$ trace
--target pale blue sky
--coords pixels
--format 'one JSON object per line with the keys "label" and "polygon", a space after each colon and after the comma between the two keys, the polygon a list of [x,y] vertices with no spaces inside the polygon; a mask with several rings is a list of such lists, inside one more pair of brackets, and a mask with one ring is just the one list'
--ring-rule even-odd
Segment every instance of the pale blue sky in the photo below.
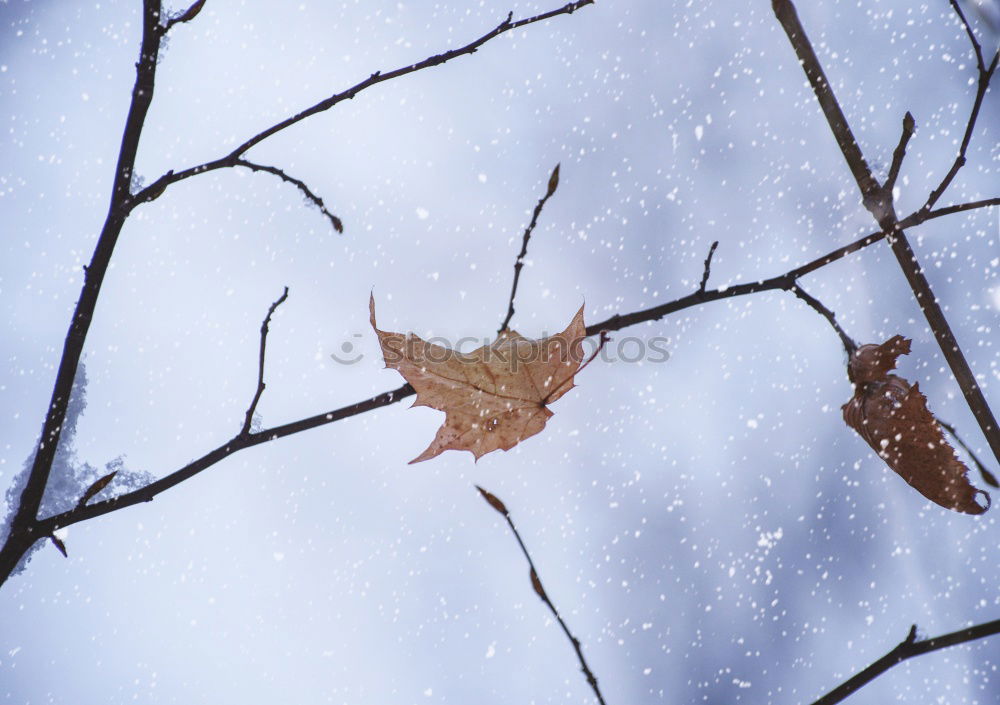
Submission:
{"label": "pale blue sky", "polygon": [[[508,502],[549,590],[581,641],[610,703],[807,703],[892,647],[915,621],[929,635],[1000,617],[1000,556],[994,512],[976,519],[932,506],[886,468],[839,417],[851,393],[838,340],[824,321],[789,294],[770,293],[708,305],[616,334],[669,338],[670,361],[659,364],[595,363],[580,376],[541,435],[474,463],[467,452],[407,466],[429,442],[444,415],[406,402],[241,453],[150,503],[68,529],[68,561],[48,546],[0,592],[0,703],[580,703],[592,700],[569,645],[534,595],[514,540],[472,487],[480,483]],[[247,156],[304,178],[346,225],[341,236],[291,188],[266,175],[227,171],[190,179],[134,213],[122,235],[87,344],[88,408],[77,429],[77,457],[98,467],[122,454],[133,469],[164,475],[235,434],[254,388],[260,319],[286,284],[291,294],[272,322],[262,420],[272,426],[351,403],[401,384],[378,360],[366,302],[373,290],[384,329],[450,337],[491,336],[502,319],[522,230],[554,164],[562,162],[562,185],[542,216],[522,276],[514,328],[531,337],[563,328],[582,302],[589,322],[683,296],[696,287],[710,242],[719,240],[710,286],[776,275],[865,234],[873,227],[768,2],[683,5],[641,0],[598,4],[514,33],[445,66],[383,84],[258,146]],[[50,392],[57,355],[105,209],[138,46],[140,1],[75,2],[0,1],[0,356],[0,484],[5,488],[31,450]],[[267,125],[363,78],[466,43],[502,20],[553,8],[555,3],[209,2],[195,23],[175,28],[163,57],[137,168],[145,180],[219,156]],[[901,177],[900,211],[915,209],[949,166],[971,101],[974,73],[967,41],[943,0],[921,5],[899,2],[801,4],[802,17],[872,164],[884,174],[906,109],[919,124]],[[900,370],[983,452],[983,443],[887,247],[879,246],[813,274],[803,282],[862,343],[902,333],[915,341]],[[913,233],[916,248],[989,399],[997,404],[1000,229],[995,211],[940,220]],[[856,702],[996,702],[996,639],[911,661],[869,687]],[[998,195],[1000,104],[988,95],[967,166],[942,204]],[[358,343],[365,359],[350,367],[329,360],[345,340]]]}

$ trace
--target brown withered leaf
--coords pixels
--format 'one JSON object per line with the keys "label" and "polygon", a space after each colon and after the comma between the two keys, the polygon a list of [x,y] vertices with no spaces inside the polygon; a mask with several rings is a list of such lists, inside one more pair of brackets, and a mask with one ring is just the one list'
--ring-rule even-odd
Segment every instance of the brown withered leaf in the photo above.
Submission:
{"label": "brown withered leaf", "polygon": [[413,406],[427,406],[446,412],[446,418],[429,447],[410,463],[428,460],[449,449],[471,451],[476,459],[497,449],[508,450],[521,441],[541,432],[552,413],[547,407],[574,386],[573,380],[583,361],[583,341],[586,336],[582,306],[563,333],[538,340],[527,339],[513,331],[506,330],[491,343],[466,354],[427,342],[415,335],[380,331],[376,324],[373,296],[370,300],[370,322],[377,334],[387,368],[397,369],[418,393]]}
{"label": "brown withered leaf", "polygon": [[[927,408],[926,399],[916,384],[911,385],[903,378],[888,372],[895,367],[898,356],[910,353],[911,341],[898,335],[879,345],[863,345],[852,355],[848,367],[848,375],[855,385],[855,395],[842,409],[844,420],[882,457],[891,468],[925,497],[943,507],[968,514],[981,514],[989,508],[991,499],[987,493],[974,487],[968,479],[968,469],[955,455],[953,448],[948,444],[937,421]],[[975,500],[980,493],[985,499],[985,507]]]}

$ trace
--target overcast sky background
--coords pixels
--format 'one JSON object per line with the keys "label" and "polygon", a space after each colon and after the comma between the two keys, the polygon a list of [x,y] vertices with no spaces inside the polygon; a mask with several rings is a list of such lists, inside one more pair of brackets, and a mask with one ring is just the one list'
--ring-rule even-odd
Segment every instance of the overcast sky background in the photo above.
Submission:
{"label": "overcast sky background", "polygon": [[[933,506],[890,471],[840,419],[851,392],[840,342],[825,321],[789,294],[769,293],[707,305],[616,333],[611,349],[665,337],[670,360],[659,363],[596,362],[580,375],[542,434],[477,462],[457,451],[408,467],[434,436],[444,414],[405,402],[237,454],[153,501],[67,530],[68,561],[49,545],[0,591],[0,702],[18,703],[592,703],[571,648],[533,592],[514,538],[472,487],[480,483],[505,500],[534,556],[546,587],[582,643],[609,703],[808,703],[898,643],[915,622],[927,636],[1000,617],[1000,537],[994,512],[973,518]],[[247,157],[304,179],[345,222],[342,236],[290,186],[268,175],[229,170],[189,179],[136,211],[124,228],[87,343],[88,405],[76,432],[77,459],[99,467],[121,455],[132,470],[165,475],[235,434],[255,387],[259,322],[286,284],[291,295],[272,320],[262,420],[267,427],[319,413],[400,386],[398,373],[382,369],[366,303],[374,291],[381,328],[429,336],[490,338],[503,317],[522,231],[555,163],[562,162],[562,184],[541,218],[522,277],[513,327],[530,338],[563,329],[582,303],[588,323],[663,303],[696,288],[710,243],[719,240],[710,287],[772,277],[868,233],[874,228],[769,3],[673,3],[641,0],[596,5],[504,36],[444,66],[382,84],[255,147]],[[0,1],[0,484],[5,489],[31,451],[47,404],[62,342],[105,211],[138,49],[141,2]],[[557,3],[209,2],[197,20],[170,32],[137,162],[144,180],[217,157],[272,123],[366,77],[466,43],[500,22],[554,8]],[[931,2],[801,3],[800,14],[873,167],[884,176],[906,109],[918,122],[899,184],[902,213],[918,207],[951,164],[973,95],[975,72],[968,42],[945,0]],[[803,280],[861,343],[903,334],[915,343],[900,369],[984,456],[988,451],[887,246],[878,244]],[[1000,227],[996,210],[956,215],[913,231],[914,246],[994,407],[1000,378]],[[1000,700],[996,637],[904,663],[854,697],[857,703],[992,703]],[[999,195],[1000,105],[988,95],[966,167],[941,204]],[[352,366],[330,360],[347,341],[364,357]],[[977,24],[988,51],[998,37]]]}

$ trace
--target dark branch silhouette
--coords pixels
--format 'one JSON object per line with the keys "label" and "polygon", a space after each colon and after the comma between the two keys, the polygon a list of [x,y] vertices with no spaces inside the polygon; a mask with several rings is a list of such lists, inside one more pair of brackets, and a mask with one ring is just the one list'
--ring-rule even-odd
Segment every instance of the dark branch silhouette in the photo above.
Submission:
{"label": "dark branch silhouette", "polygon": [[530,238],[539,217],[547,201],[555,192],[558,186],[560,165],[557,164],[550,175],[546,192],[535,206],[530,223],[524,231],[521,250],[515,261],[513,282],[509,299],[508,310],[505,317],[498,331],[498,335],[508,328],[511,319],[515,312],[514,303],[520,276],[524,263]]}
{"label": "dark branch silhouette", "polygon": [[841,151],[861,192],[865,206],[874,213],[879,209],[880,186],[874,177],[845,116],[833,93],[828,80],[799,20],[795,7],[790,0],[772,0],[773,11],[784,29],[799,59]]}
{"label": "dark branch silhouette", "polygon": [[[963,394],[996,458],[1000,462],[1000,428],[977,382],[907,238],[893,206],[891,190],[879,184],[872,175],[801,23],[791,0],[772,0],[774,11],[799,59],[846,161],[862,194],[862,202],[876,220],[885,235],[914,295]],[[998,53],[988,69],[979,61],[979,86],[959,153],[950,171],[920,211],[927,212],[965,163],[965,155],[982,100],[997,65]],[[909,130],[906,125],[889,174],[897,174],[903,159]],[[973,44],[977,57],[981,58],[981,50],[973,35]],[[959,14],[968,29],[964,16]]]}
{"label": "dark branch silhouette", "polygon": [[305,182],[289,175],[281,169],[273,166],[262,165],[243,159],[236,159],[233,165],[247,168],[253,171],[259,171],[274,174],[282,180],[295,186],[301,191],[308,201],[317,206],[324,216],[330,220],[333,227],[338,233],[343,233],[343,225],[341,219],[329,211],[326,207],[323,200],[311,190]]}
{"label": "dark branch silhouette", "polygon": [[[326,425],[396,403],[416,393],[408,383],[397,388],[340,408],[245,435],[238,435],[185,466],[140,489],[40,520],[37,524],[46,535],[57,529],[151,500],[160,493],[175,486],[238,451]],[[884,233],[873,233],[850,244],[837,249],[806,264],[771,278],[703,291],[699,288],[687,295],[651,308],[624,314],[616,314],[602,321],[587,326],[588,337],[619,330],[638,324],[661,319],[667,315],[715,301],[770,291],[791,291],[800,278],[883,239]]]}
{"label": "dark branch silhouette", "polygon": [[136,195],[136,202],[148,200],[147,192],[155,193],[160,192],[171,184],[207,172],[234,166],[249,149],[275,134],[311,116],[330,109],[339,103],[353,98],[374,85],[442,64],[458,57],[474,53],[483,45],[500,35],[515,29],[565,14],[570,14],[592,3],[596,0],[577,0],[549,12],[514,21],[511,14],[493,29],[462,47],[431,56],[419,62],[387,72],[375,71],[366,79],[343,91],[334,94],[314,105],[269,127],[246,140],[225,156],[176,172],[168,172],[155,181]]}
{"label": "dark branch silhouette", "polygon": [[[1000,197],[986,199],[944,207],[928,212],[917,222],[921,222],[969,210],[991,207],[1000,206]],[[900,227],[910,227],[913,223],[910,219],[916,216],[916,214],[901,221]]]}
{"label": "dark branch silhouette", "polygon": [[[270,307],[261,325],[257,386],[239,433],[194,461],[137,490],[89,503],[112,479],[114,472],[93,483],[73,509],[41,519],[37,516],[55,454],[77,368],[114,247],[126,219],[137,206],[160,197],[170,185],[199,174],[224,168],[242,167],[271,174],[294,186],[327,217],[339,233],[344,226],[309,186],[278,167],[258,164],[245,158],[245,153],[271,136],[355,96],[374,85],[474,53],[493,38],[517,28],[581,9],[595,0],[579,0],[542,14],[514,21],[511,14],[496,27],[466,45],[385,73],[378,71],[352,86],[259,132],[222,157],[187,169],[169,171],[133,195],[129,190],[145,118],[153,97],[157,59],[163,38],[175,25],[192,21],[204,7],[204,0],[197,0],[188,9],[163,22],[161,0],[144,0],[142,46],[115,170],[110,204],[91,262],[85,266],[85,282],[69,328],[35,458],[15,511],[7,541],[0,550],[0,585],[6,580],[22,556],[37,540],[49,538],[65,556],[66,548],[55,535],[56,530],[152,499],[238,451],[387,406],[415,394],[410,384],[331,411],[259,431],[253,431],[253,416],[266,386],[264,379],[266,340],[273,313],[287,299],[288,289]],[[917,125],[908,111],[884,184],[878,182],[867,163],[790,0],[773,0],[773,7],[806,73],[832,132],[862,195],[862,202],[878,222],[879,230],[783,274],[760,280],[706,290],[718,241],[710,246],[699,286],[690,294],[652,308],[614,316],[587,327],[587,335],[600,335],[603,346],[608,332],[659,319],[682,310],[714,301],[769,291],[790,291],[829,321],[849,353],[857,345],[837,323],[834,313],[801,287],[800,278],[885,239],[894,252],[952,370],[995,455],[1000,459],[1000,431],[906,238],[904,230],[946,215],[1000,205],[1000,197],[934,208],[962,168],[985,96],[1000,59],[999,51],[987,66],[981,47],[956,0],[950,0],[973,46],[979,81],[958,154],[949,169],[918,210],[900,220],[895,212],[892,194]],[[837,703],[898,663],[915,656],[1000,633],[1000,619],[929,639],[918,640],[914,626],[907,638],[886,655],[813,704]],[[504,516],[528,562],[533,589],[555,617],[576,651],[581,668],[600,703],[605,703],[596,680],[584,657],[580,641],[574,637],[545,590],[533,561],[503,502],[479,487],[483,497]],[[557,189],[559,169],[557,165],[525,231],[515,265],[508,310],[500,332],[509,326],[529,240],[544,206]],[[973,455],[985,478],[992,476]]]}
{"label": "dark branch silhouette", "polygon": [[911,113],[907,111],[904,117],[902,130],[899,142],[894,151],[890,168],[883,187],[890,197],[894,188],[901,168],[907,145],[912,137],[915,129],[915,121]]}
{"label": "dark branch silhouette", "polygon": [[239,435],[246,436],[250,432],[255,411],[266,386],[264,379],[264,372],[266,349],[266,342],[271,318],[277,308],[287,299],[289,291],[286,285],[281,296],[272,303],[261,325],[260,332],[258,371],[258,379],[255,394],[246,412],[243,426]]}
{"label": "dark branch silhouette", "polygon": [[76,373],[105,275],[116,243],[126,218],[126,205],[132,199],[129,190],[142,129],[153,97],[157,60],[164,29],[159,20],[161,8],[159,0],[143,0],[142,40],[135,81],[115,170],[109,209],[90,263],[86,268],[83,288],[76,305],[65,341],[50,401],[32,465],[12,519],[7,539],[0,551],[0,583],[6,580],[24,554],[35,541],[51,532],[38,532],[37,515],[55,456]]}
{"label": "dark branch silhouette", "polygon": [[858,347],[856,343],[843,329],[837,322],[835,314],[817,299],[809,294],[796,283],[790,287],[791,292],[820,314],[828,321],[840,338],[843,346],[849,358]]}
{"label": "dark branch silhouette", "polygon": [[[1000,60],[1000,50],[995,54],[989,67],[984,66],[981,49],[969,30],[969,34],[973,39],[979,73],[977,90],[958,154],[949,170],[938,186],[931,192],[922,208],[923,211],[930,211],[952,182],[959,171],[966,163],[966,155],[982,104],[991,81]],[[952,0],[952,4],[962,17],[967,30],[968,26],[956,2]]]}
{"label": "dark branch silhouette", "polygon": [[[7,538],[0,550],[0,585],[11,575],[21,558],[35,542],[52,533],[41,529],[38,513],[54,460],[76,373],[107,270],[119,236],[128,216],[137,206],[160,196],[170,184],[213,169],[238,166],[245,152],[272,135],[317,113],[322,112],[372,86],[470,54],[494,38],[511,30],[575,11],[595,1],[578,0],[551,11],[516,21],[510,15],[495,28],[461,48],[448,51],[387,73],[376,72],[364,81],[266,129],[247,140],[223,158],[181,171],[171,170],[134,195],[130,191],[140,139],[154,94],[157,63],[163,40],[168,30],[178,23],[191,21],[200,11],[204,3],[197,1],[179,16],[162,24],[162,0],[143,0],[142,23],[142,40],[133,88],[116,165],[109,208],[90,262],[85,268],[84,282],[68,331],[33,463],[13,516]],[[213,462],[234,451],[228,449]]]}
{"label": "dark branch silhouette", "polygon": [[951,435],[958,445],[964,449],[978,469],[985,483],[995,488],[1000,488],[1000,483],[995,476],[985,465],[979,458],[972,448],[966,444],[957,431],[954,426],[938,418],[937,423],[946,431]]}
{"label": "dark branch silhouette", "polygon": [[[981,48],[956,0],[950,0],[965,28],[976,54],[979,77],[978,88],[958,155],[946,176],[918,212],[901,221],[897,218],[893,204],[892,189],[903,162],[907,144],[916,125],[908,112],[885,184],[880,185],[874,180],[798,17],[791,0],[773,0],[774,11],[799,59],[862,195],[862,202],[874,217],[885,235],[915,297],[954,375],[996,458],[1000,462],[1000,430],[994,417],[905,235],[902,222],[912,219],[920,223],[919,214],[926,216],[966,162],[966,153],[983,99],[1000,57],[999,50],[988,68],[984,64]],[[917,642],[915,625],[906,639],[885,656],[815,703],[821,705],[839,702],[888,669],[907,658],[1000,632],[1000,619],[926,641]]]}
{"label": "dark branch silhouette", "polygon": [[705,260],[704,259],[703,273],[698,290],[700,293],[704,294],[711,272],[711,264],[713,256],[719,244],[719,241],[713,241]]}
{"label": "dark branch silhouette", "polygon": [[913,624],[907,637],[892,650],[857,674],[812,703],[811,705],[831,705],[842,701],[868,683],[894,666],[908,659],[935,651],[1000,633],[1000,619],[928,639],[917,640],[917,627]]}
{"label": "dark branch silhouette", "polygon": [[600,704],[605,705],[605,701],[599,687],[597,679],[587,662],[583,653],[581,641],[571,631],[542,584],[539,573],[531,556],[504,503],[492,493],[476,485],[476,489],[488,504],[504,517],[529,565],[529,575],[533,590],[547,607],[557,621],[566,637],[570,642],[574,649],[580,664],[581,670]]}

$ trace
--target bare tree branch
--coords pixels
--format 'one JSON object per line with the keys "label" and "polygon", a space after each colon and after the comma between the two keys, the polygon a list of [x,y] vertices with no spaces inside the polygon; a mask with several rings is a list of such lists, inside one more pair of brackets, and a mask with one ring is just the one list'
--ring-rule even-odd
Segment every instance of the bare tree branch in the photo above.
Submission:
{"label": "bare tree branch", "polygon": [[343,225],[341,219],[329,211],[326,207],[323,200],[310,189],[305,182],[289,175],[278,167],[258,164],[244,159],[236,159],[233,165],[247,168],[253,171],[267,172],[276,175],[282,180],[295,186],[302,192],[306,199],[319,208],[323,215],[329,219],[334,229],[339,233],[343,233]]}
{"label": "bare tree branch", "polygon": [[898,145],[894,151],[891,165],[883,188],[887,192],[887,196],[891,198],[893,190],[899,174],[907,145],[913,134],[915,127],[915,122],[911,113],[907,111],[904,117],[902,131]]}
{"label": "bare tree branch", "polygon": [[[37,523],[43,536],[57,529],[151,500],[161,493],[192,477],[232,454],[244,449],[316,428],[396,403],[415,394],[414,389],[407,383],[398,388],[343,407],[252,433],[236,436],[187,465],[140,489],[43,519]],[[770,291],[789,291],[795,286],[798,278],[851,254],[883,238],[882,233],[874,233],[786,273],[767,279],[703,291],[699,288],[687,296],[647,309],[625,314],[616,314],[603,321],[587,326],[587,335],[592,336],[623,329],[637,324],[661,319],[667,315],[714,301]]]}
{"label": "bare tree branch", "polygon": [[[918,211],[921,215],[918,223],[964,211],[988,207],[1000,206],[1000,197],[987,199],[949,206],[933,210],[928,212],[924,211]],[[910,220],[911,216],[900,222],[900,227],[911,227]]]}
{"label": "bare tree branch", "polygon": [[790,287],[791,292],[820,314],[828,321],[840,338],[844,348],[849,358],[858,347],[856,343],[843,329],[837,322],[835,314],[818,300],[809,294],[796,283]]}
{"label": "bare tree branch", "polygon": [[509,301],[507,313],[498,331],[498,335],[507,329],[511,319],[515,312],[514,303],[521,270],[523,266],[530,238],[539,217],[547,201],[555,192],[558,186],[560,165],[558,163],[553,170],[548,181],[546,192],[535,206],[530,223],[524,231],[521,250],[515,261],[513,281]]}
{"label": "bare tree branch", "polygon": [[791,0],[772,0],[773,11],[784,29],[797,55],[821,107],[833,134],[861,192],[865,206],[875,215],[883,209],[881,188],[878,181],[874,178],[833,91],[801,23]]}
{"label": "bare tree branch", "polygon": [[[55,530],[151,500],[161,493],[181,483],[238,451],[316,428],[393,404],[416,393],[408,383],[397,388],[349,405],[253,433],[238,435],[185,466],[140,489],[39,520],[34,535],[39,538],[49,535]],[[651,308],[624,314],[617,314],[587,327],[588,336],[619,330],[641,323],[657,320],[676,312],[715,301],[770,291],[791,291],[797,284],[797,280],[830,264],[859,251],[885,238],[884,232],[874,232],[782,274],[765,279],[708,290],[700,287],[690,294]],[[919,214],[910,216],[917,225],[929,216]]]}
{"label": "bare tree branch", "polygon": [[[171,184],[190,176],[218,168],[235,166],[249,148],[278,132],[314,114],[325,110],[373,85],[446,62],[459,56],[473,53],[482,45],[501,34],[526,25],[576,11],[595,0],[577,0],[554,10],[513,22],[510,15],[494,29],[461,48],[430,57],[420,62],[383,74],[377,71],[367,79],[255,135],[225,157],[178,173],[169,171],[133,196],[130,189],[139,143],[154,91],[158,55],[167,29],[177,22],[161,24],[162,0],[143,0],[142,40],[136,74],[115,170],[109,209],[90,262],[85,268],[85,279],[65,341],[53,390],[32,466],[12,519],[7,538],[0,550],[0,585],[10,576],[25,553],[38,539],[49,534],[39,531],[38,512],[50,474],[76,373],[104,279],[119,236],[129,213],[140,204],[157,198]],[[148,492],[131,498],[133,503],[150,499],[161,490],[163,480],[176,485],[185,473],[174,474],[145,488]],[[197,1],[177,18],[178,22],[191,20],[203,6]],[[215,462],[242,446],[228,444],[225,452],[216,456]],[[93,516],[112,511],[99,502],[81,509],[104,506],[105,510]],[[192,470],[193,464],[182,470],[192,475],[199,470]]]}
{"label": "bare tree branch", "polygon": [[272,303],[262,323],[260,330],[258,373],[257,387],[252,401],[246,412],[244,424],[239,435],[246,436],[250,432],[254,413],[261,397],[266,387],[264,380],[264,372],[266,348],[266,340],[269,329],[270,320],[275,311],[288,297],[289,289],[285,285],[283,293],[277,300]]}
{"label": "bare tree branch", "polygon": [[529,565],[529,575],[533,590],[536,594],[548,608],[559,624],[563,632],[575,650],[582,672],[600,704],[606,705],[604,698],[599,688],[597,679],[590,668],[584,656],[580,640],[574,636],[542,584],[539,574],[532,558],[504,503],[492,493],[477,485],[476,488],[487,503],[504,517]]}
{"label": "bare tree branch", "polygon": [[698,290],[702,294],[706,291],[706,286],[710,276],[712,258],[719,244],[718,240],[713,242],[704,261],[703,269],[703,273]]}
{"label": "bare tree branch", "polygon": [[954,426],[936,417],[937,423],[952,436],[955,441],[967,452],[979,471],[985,483],[995,488],[1000,488],[1000,484],[994,474],[989,470],[972,449],[964,441],[958,433]]}
{"label": "bare tree branch", "polygon": [[375,71],[366,79],[343,91],[336,93],[308,108],[269,127],[246,140],[225,156],[184,170],[166,173],[136,195],[136,203],[149,200],[147,192],[154,193],[160,192],[171,184],[200,174],[219,169],[232,167],[249,149],[275,134],[315,114],[326,111],[344,100],[352,99],[361,92],[377,84],[428,68],[440,65],[458,57],[474,53],[483,45],[500,35],[515,29],[560,15],[572,13],[592,3],[596,0],[576,0],[554,10],[514,21],[511,14],[493,29],[462,47],[431,56],[419,62],[387,72]]}
{"label": "bare tree branch", "polygon": [[133,89],[115,169],[109,208],[91,260],[85,271],[84,283],[66,336],[53,390],[29,475],[16,507],[7,540],[0,550],[0,584],[10,575],[26,550],[41,536],[34,525],[54,459],[81,355],[112,254],[126,217],[131,197],[129,191],[143,125],[152,100],[158,55],[162,38],[160,19],[161,5],[159,0],[143,0],[142,40]]}
{"label": "bare tree branch", "polygon": [[994,56],[990,65],[986,66],[981,46],[957,0],[949,0],[952,8],[958,17],[970,41],[976,61],[978,74],[978,81],[977,90],[970,113],[959,151],[950,169],[939,185],[931,192],[921,210],[926,212],[930,211],[951,183],[959,171],[966,164],[966,154],[986,92],[1000,60],[1000,49]]}
{"label": "bare tree branch", "polygon": [[971,26],[968,21],[957,0],[949,0],[951,6],[961,22],[973,48],[977,63],[977,68],[981,74],[986,71],[982,47],[976,38]]}
{"label": "bare tree branch", "polygon": [[884,656],[831,691],[812,703],[812,705],[832,705],[840,702],[894,666],[910,658],[1000,633],[1000,620],[996,620],[935,637],[917,641],[917,627],[913,624],[907,637]]}
{"label": "bare tree branch", "polygon": [[994,56],[988,68],[980,68],[977,91],[959,150],[958,154],[948,172],[937,187],[931,192],[921,210],[930,211],[950,185],[959,171],[966,163],[966,155],[984,98],[992,78],[997,68],[1000,57],[1000,50]]}
{"label": "bare tree branch", "polygon": [[[800,24],[792,0],[773,0],[772,4],[776,15],[798,56],[819,100],[830,129],[838,141],[863,197],[863,203],[876,219],[885,235],[915,297],[963,394],[996,458],[1000,462],[1000,429],[950,326],[923,272],[894,210],[891,193],[874,181],[835,96],[827,81],[809,40]],[[997,63],[996,58],[987,72],[980,72],[980,86],[959,157],[938,191],[943,191],[965,160],[965,153],[981,100]],[[905,128],[900,143],[905,149]],[[903,150],[897,147],[901,163]],[[922,210],[930,210],[926,203]]]}

